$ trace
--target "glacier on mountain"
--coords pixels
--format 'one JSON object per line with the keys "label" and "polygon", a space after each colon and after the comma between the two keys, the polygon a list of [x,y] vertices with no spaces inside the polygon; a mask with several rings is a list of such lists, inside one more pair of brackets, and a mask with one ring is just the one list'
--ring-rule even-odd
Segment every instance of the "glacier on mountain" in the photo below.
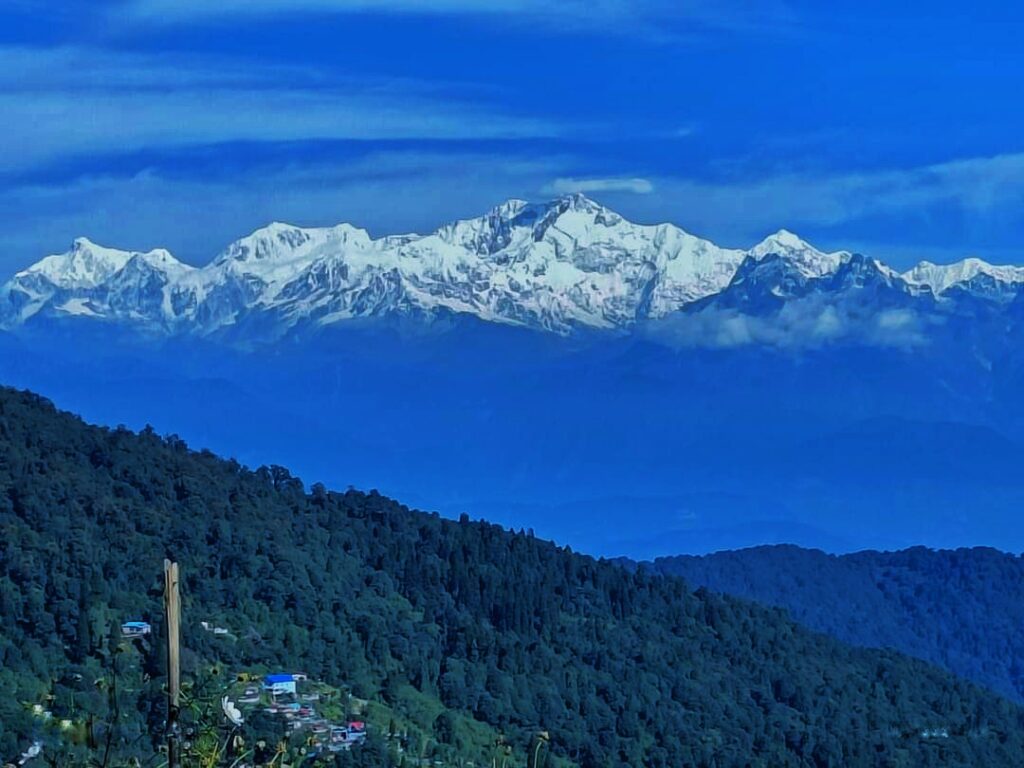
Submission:
{"label": "glacier on mountain", "polygon": [[442,313],[464,313],[482,320],[566,334],[578,329],[627,330],[645,322],[714,308],[755,314],[776,311],[788,302],[813,294],[870,296],[885,309],[899,308],[903,300],[941,301],[961,290],[987,300],[1010,302],[1024,285],[1023,267],[997,267],[973,258],[946,267],[923,262],[902,275],[875,260],[844,251],[825,253],[783,229],[747,250],[723,248],[670,224],[638,225],[578,193],[538,205],[511,199],[481,217],[450,223],[427,235],[393,235],[376,238],[349,224],[315,229],[273,223],[231,244],[203,268],[185,265],[165,250],[134,252],[106,248],[79,237],[66,253],[49,256],[17,274],[0,289],[0,327],[10,329],[42,319],[92,319],[159,333],[210,336],[254,329],[271,338],[360,318],[403,316],[429,318]]}

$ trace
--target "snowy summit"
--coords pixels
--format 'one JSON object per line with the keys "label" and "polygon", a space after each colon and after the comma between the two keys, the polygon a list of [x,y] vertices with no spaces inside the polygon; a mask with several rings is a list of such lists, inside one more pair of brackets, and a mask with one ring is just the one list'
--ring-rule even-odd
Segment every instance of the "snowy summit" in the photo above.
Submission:
{"label": "snowy summit", "polygon": [[[275,222],[235,242],[201,269],[185,265],[166,251],[133,252],[101,247],[84,238],[76,239],[69,251],[45,258],[17,274],[0,289],[0,325],[9,329],[43,319],[92,318],[158,332],[206,335],[253,327],[277,337],[297,328],[320,327],[352,319],[404,315],[429,318],[441,313],[467,313],[483,320],[563,333],[582,328],[622,330],[649,319],[661,318],[729,290],[734,281],[748,285],[752,275],[763,272],[768,278],[814,283],[839,274],[852,257],[847,251],[825,253],[783,229],[747,250],[723,248],[670,224],[637,225],[581,194],[573,194],[540,205],[511,199],[480,217],[450,223],[429,234],[371,238],[366,231],[347,224],[323,228],[303,228]],[[923,263],[903,275],[878,264],[886,280],[938,296],[958,287],[969,288],[985,277],[984,294],[1012,295],[1024,281],[1024,268],[996,267],[975,259],[944,267]],[[784,296],[782,289],[772,287],[773,295]]]}

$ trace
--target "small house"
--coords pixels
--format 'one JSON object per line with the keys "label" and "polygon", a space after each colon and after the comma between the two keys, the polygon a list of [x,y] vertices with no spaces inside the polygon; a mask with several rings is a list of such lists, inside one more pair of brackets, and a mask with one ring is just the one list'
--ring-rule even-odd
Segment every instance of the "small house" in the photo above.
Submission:
{"label": "small house", "polygon": [[140,637],[151,634],[151,627],[148,622],[140,621],[128,621],[121,624],[121,632],[123,637],[133,638]]}
{"label": "small house", "polygon": [[249,704],[258,703],[260,699],[260,692],[258,688],[254,686],[247,686],[244,690],[243,695],[238,699],[240,703]]}
{"label": "small house", "polygon": [[273,695],[292,694],[296,694],[296,682],[294,676],[290,674],[269,674],[264,679],[264,688]]}

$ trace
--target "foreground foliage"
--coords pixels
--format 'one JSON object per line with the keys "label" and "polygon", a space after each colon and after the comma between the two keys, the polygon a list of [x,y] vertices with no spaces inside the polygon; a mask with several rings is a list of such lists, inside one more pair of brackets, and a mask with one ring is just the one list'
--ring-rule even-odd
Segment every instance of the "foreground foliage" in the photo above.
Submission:
{"label": "foreground foliage", "polygon": [[[96,685],[113,628],[126,618],[156,618],[160,609],[160,564],[166,555],[182,563],[186,674],[216,659],[227,668],[279,666],[340,685],[405,719],[453,757],[491,763],[485,744],[500,732],[512,743],[527,744],[539,729],[551,732],[551,759],[587,766],[840,766],[1017,765],[1024,750],[1024,719],[1017,706],[932,667],[894,653],[853,649],[794,625],[782,612],[688,588],[679,579],[623,569],[496,526],[415,512],[375,493],[311,491],[280,467],[251,471],[207,453],[192,452],[178,439],[89,427],[33,395],[4,390],[0,392],[0,753],[13,756],[40,728],[26,704],[45,700],[57,719],[74,710],[107,716],[111,699]],[[159,659],[141,652],[137,690],[121,692],[133,702],[120,715],[115,749],[144,753],[160,735]],[[203,630],[199,620],[230,629],[230,638]]]}

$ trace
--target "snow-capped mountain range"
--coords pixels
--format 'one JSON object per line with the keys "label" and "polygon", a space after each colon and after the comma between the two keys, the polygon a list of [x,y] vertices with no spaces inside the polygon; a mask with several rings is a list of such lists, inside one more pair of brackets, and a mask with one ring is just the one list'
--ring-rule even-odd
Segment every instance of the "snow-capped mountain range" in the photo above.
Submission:
{"label": "snow-capped mountain range", "polygon": [[443,313],[467,313],[483,320],[566,334],[579,329],[625,330],[681,312],[699,312],[711,306],[755,312],[774,311],[787,302],[815,292],[848,296],[864,289],[940,304],[964,295],[998,305],[1013,301],[1024,287],[1024,267],[994,266],[975,258],[944,266],[924,262],[901,274],[877,261],[844,251],[825,253],[783,229],[747,250],[722,248],[670,224],[637,225],[582,195],[570,195],[541,205],[511,199],[481,217],[447,224],[431,234],[374,237],[348,223],[326,228],[302,228],[276,222],[234,242],[203,268],[185,265],[165,250],[133,252],[101,247],[84,238],[76,239],[69,251],[45,258],[17,274],[0,289],[0,327],[10,329],[41,320],[89,318],[164,334],[214,335],[250,331],[272,338],[360,318],[411,316],[429,319]]}

